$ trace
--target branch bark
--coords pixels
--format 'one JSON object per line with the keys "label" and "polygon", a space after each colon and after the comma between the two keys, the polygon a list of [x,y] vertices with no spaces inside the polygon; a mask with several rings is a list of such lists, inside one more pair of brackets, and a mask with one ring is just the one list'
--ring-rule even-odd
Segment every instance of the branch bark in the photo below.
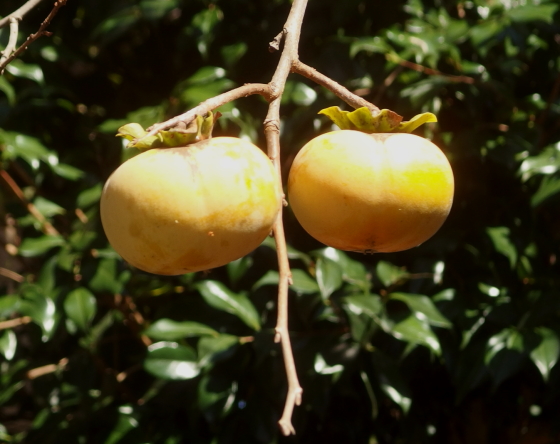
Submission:
{"label": "branch bark", "polygon": [[[51,36],[50,32],[46,31],[47,27],[62,6],[66,5],[67,0],[59,0],[54,3],[53,8],[47,17],[42,23],[36,33],[30,35],[23,44],[10,54],[0,64],[0,76],[7,65],[25,51],[30,44],[42,36]],[[30,8],[23,10],[25,14],[41,0],[33,2],[31,1],[22,6],[18,11],[25,7]],[[10,18],[9,21],[18,16],[13,13]]]}
{"label": "branch bark", "polygon": [[1,19],[0,20],[0,28],[1,28],[8,24],[11,18],[16,18],[20,20],[30,11],[39,4],[43,0],[29,0],[23,5],[15,11]]}
{"label": "branch bark", "polygon": [[[278,316],[275,331],[275,341],[281,344],[288,383],[288,391],[283,413],[279,421],[280,430],[285,436],[296,433],[292,423],[292,414],[296,405],[300,405],[303,391],[299,383],[289,334],[288,317],[288,289],[292,279],[288,257],[281,210],[273,228],[274,237],[276,242],[279,271],[278,304]],[[278,181],[278,186],[282,192],[282,187],[280,153],[280,105],[287,78],[293,67],[299,61],[298,48],[302,23],[308,0],[294,0],[290,12],[283,30],[284,45],[277,68],[269,85],[273,95],[264,124],[268,155],[276,168]]]}

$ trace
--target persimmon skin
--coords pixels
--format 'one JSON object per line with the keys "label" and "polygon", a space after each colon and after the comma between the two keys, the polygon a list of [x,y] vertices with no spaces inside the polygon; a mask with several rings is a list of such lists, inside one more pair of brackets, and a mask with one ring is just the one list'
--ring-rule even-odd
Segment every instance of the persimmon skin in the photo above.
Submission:
{"label": "persimmon skin", "polygon": [[453,173],[447,158],[435,144],[416,135],[401,133],[382,133],[368,134],[351,130],[341,130],[320,135],[306,144],[296,156],[290,170],[288,182],[288,197],[293,212],[302,226],[312,237],[329,246],[342,250],[370,253],[403,251],[418,246],[435,234],[445,221],[451,209],[454,191]]}
{"label": "persimmon skin", "polygon": [[130,264],[146,272],[163,275],[177,275],[222,266],[251,252],[269,235],[280,208],[282,200],[272,162],[259,148],[248,142],[233,137],[217,137],[179,148],[151,149],[126,161],[112,174],[105,184],[100,202],[102,223],[110,244]]}

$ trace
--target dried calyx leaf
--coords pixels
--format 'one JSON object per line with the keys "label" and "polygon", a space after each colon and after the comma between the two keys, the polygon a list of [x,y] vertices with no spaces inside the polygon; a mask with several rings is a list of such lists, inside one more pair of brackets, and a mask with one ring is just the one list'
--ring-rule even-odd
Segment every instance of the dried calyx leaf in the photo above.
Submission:
{"label": "dried calyx leaf", "polygon": [[195,119],[187,125],[182,121],[175,127],[168,130],[164,130],[160,131],[154,135],[147,137],[147,133],[141,125],[137,123],[130,123],[123,126],[118,129],[117,137],[122,137],[128,140],[127,148],[136,148],[141,150],[145,149],[179,147],[195,143],[206,139],[211,138],[213,129],[215,122],[221,115],[218,111],[215,115],[210,111],[205,117],[197,115]]}
{"label": "dried calyx leaf", "polygon": [[319,113],[327,116],[341,129],[355,130],[367,133],[410,133],[423,124],[430,122],[437,122],[436,116],[431,113],[423,113],[415,116],[409,121],[402,121],[402,117],[391,110],[385,109],[381,110],[378,114],[373,115],[369,109],[365,107],[359,108],[353,111],[345,111],[336,106],[321,110]]}

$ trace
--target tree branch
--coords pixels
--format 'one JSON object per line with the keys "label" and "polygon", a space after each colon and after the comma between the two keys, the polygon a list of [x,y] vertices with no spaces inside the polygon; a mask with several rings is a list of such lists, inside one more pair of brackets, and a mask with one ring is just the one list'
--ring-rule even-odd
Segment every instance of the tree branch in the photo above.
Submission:
{"label": "tree branch", "polygon": [[0,28],[1,28],[8,24],[11,18],[16,18],[20,20],[30,11],[43,0],[28,0],[27,2],[15,11],[8,15],[0,19]]}
{"label": "tree branch", "polygon": [[0,59],[0,67],[4,63],[9,56],[13,53],[16,47],[18,34],[19,23],[20,17],[12,17],[9,19],[10,27],[9,40],[7,45],[3,51],[1,52],[2,56]]}
{"label": "tree branch", "polygon": [[379,108],[361,97],[351,92],[347,89],[333,80],[317,71],[313,68],[298,60],[293,63],[292,72],[297,73],[312,80],[318,84],[327,88],[345,102],[354,108],[368,107],[374,115],[380,112]]}
{"label": "tree branch", "polygon": [[[288,289],[291,282],[291,274],[283,225],[281,209],[273,228],[274,237],[276,242],[279,271],[278,302],[278,316],[275,331],[275,342],[280,342],[282,349],[288,384],[288,391],[283,413],[278,423],[282,432],[285,436],[296,433],[291,420],[294,407],[301,404],[302,390],[297,375],[289,333],[288,318]],[[278,188],[282,191],[281,165],[280,158],[280,105],[287,78],[294,65],[298,62],[298,48],[303,18],[307,4],[307,0],[294,0],[283,31],[284,47],[277,68],[269,85],[273,95],[264,124],[264,128],[267,144],[267,151],[277,171]]]}
{"label": "tree branch", "polygon": [[271,91],[269,85],[265,84],[247,84],[206,100],[202,102],[194,108],[184,113],[166,121],[152,126],[148,128],[148,132],[145,137],[153,136],[158,132],[175,126],[181,122],[188,124],[194,120],[198,114],[203,116],[217,108],[240,98],[256,94],[262,95],[267,101],[271,101]]}
{"label": "tree branch", "polygon": [[4,170],[0,170],[0,177],[4,182],[12,191],[15,195],[20,201],[35,218],[41,223],[43,232],[48,235],[52,235],[55,236],[60,234],[54,227],[43,215],[37,208],[35,205],[27,200],[23,192],[11,176]]}
{"label": "tree branch", "polygon": [[[22,45],[18,48],[4,60],[0,64],[0,76],[3,72],[5,67],[12,61],[25,51],[30,44],[39,38],[43,36],[49,36],[52,34],[46,30],[47,26],[48,26],[60,8],[66,4],[68,0],[59,0],[55,2],[53,8],[47,17],[42,23],[39,29],[36,33],[30,35]],[[36,3],[29,7],[29,10],[39,2],[37,1]],[[30,1],[21,8],[25,7],[32,2]],[[29,12],[27,10],[23,12]],[[13,14],[10,15],[14,16]]]}

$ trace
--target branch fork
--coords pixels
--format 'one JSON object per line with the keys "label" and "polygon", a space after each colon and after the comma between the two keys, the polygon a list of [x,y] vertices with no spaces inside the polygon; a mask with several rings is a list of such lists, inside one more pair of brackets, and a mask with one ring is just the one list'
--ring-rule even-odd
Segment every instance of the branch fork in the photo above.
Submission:
{"label": "branch fork", "polygon": [[[298,55],[298,46],[303,18],[308,0],[294,0],[284,28],[268,45],[271,52],[278,51],[282,42],[283,46],[277,68],[269,84],[247,84],[206,100],[190,110],[169,120],[149,127],[145,137],[151,137],[162,131],[180,125],[188,125],[199,115],[203,116],[221,106],[234,100],[256,94],[263,96],[269,103],[268,111],[263,123],[268,155],[274,165],[277,175],[277,185],[281,194],[284,195],[281,173],[280,150],[280,104],[287,78],[291,72],[300,74],[328,89],[353,108],[367,107],[374,116],[380,113],[379,108],[355,94],[336,82],[301,62]],[[281,432],[287,436],[295,433],[292,418],[294,408],[301,404],[303,390],[299,383],[292,349],[288,323],[288,291],[292,281],[282,218],[282,208],[273,227],[272,232],[276,245],[279,274],[277,314],[274,341],[281,345],[288,385],[286,400],[282,414],[278,422]],[[284,198],[284,206],[287,204]]]}

